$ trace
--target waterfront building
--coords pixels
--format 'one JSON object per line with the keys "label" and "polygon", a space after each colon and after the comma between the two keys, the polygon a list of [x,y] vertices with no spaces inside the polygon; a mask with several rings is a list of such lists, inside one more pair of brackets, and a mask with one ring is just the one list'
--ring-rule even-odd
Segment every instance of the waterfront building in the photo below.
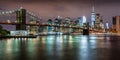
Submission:
{"label": "waterfront building", "polygon": [[[34,35],[38,33],[38,28],[40,27],[36,26],[29,26],[29,30],[28,28],[29,34],[34,34]],[[29,24],[37,24],[39,22],[36,20],[31,20],[30,19]]]}
{"label": "waterfront building", "polygon": [[114,30],[118,33],[120,33],[120,16],[114,16],[112,22],[112,29]]}
{"label": "waterfront building", "polygon": [[10,36],[27,36],[29,34],[28,31],[24,30],[17,30],[15,31],[10,31]]}
{"label": "waterfront building", "polygon": [[48,19],[47,23],[51,26],[48,26],[47,27],[48,32],[49,32],[53,31],[53,27],[50,25],[54,24],[53,23],[52,19]]}

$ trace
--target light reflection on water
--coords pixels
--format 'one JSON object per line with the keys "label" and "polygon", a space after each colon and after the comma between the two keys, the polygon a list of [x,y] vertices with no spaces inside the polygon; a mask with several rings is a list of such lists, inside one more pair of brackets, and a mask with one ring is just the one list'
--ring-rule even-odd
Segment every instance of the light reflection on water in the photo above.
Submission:
{"label": "light reflection on water", "polygon": [[[112,52],[110,52],[112,48],[111,42],[109,41],[111,38],[112,37],[99,36],[99,37],[95,35],[88,36],[78,35],[49,35],[45,36],[38,36],[38,37],[34,39],[30,38],[23,39],[17,38],[19,39],[4,39],[0,40],[0,60],[2,59],[7,60],[19,60],[23,59],[30,60],[37,60],[35,59],[40,60],[38,59],[47,60],[91,60],[104,59],[108,59],[111,57],[107,56]],[[105,53],[107,54],[104,54]]]}

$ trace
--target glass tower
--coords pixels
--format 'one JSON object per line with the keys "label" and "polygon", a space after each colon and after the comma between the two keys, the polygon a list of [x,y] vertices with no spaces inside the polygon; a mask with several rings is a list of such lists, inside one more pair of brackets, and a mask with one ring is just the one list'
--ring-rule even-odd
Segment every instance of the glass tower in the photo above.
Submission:
{"label": "glass tower", "polygon": [[94,27],[95,23],[95,10],[93,5],[92,7],[91,18],[91,26]]}

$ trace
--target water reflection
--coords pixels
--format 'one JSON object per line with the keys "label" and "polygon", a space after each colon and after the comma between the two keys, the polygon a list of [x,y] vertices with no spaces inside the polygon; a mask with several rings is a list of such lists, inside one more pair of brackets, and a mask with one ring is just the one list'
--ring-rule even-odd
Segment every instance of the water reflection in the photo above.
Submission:
{"label": "water reflection", "polygon": [[[117,59],[119,59],[119,57],[116,57],[117,55],[120,55],[119,51],[120,52],[120,44],[119,43],[120,41],[119,40],[114,40],[114,38],[118,38],[119,39],[119,37],[107,36],[106,35],[103,35],[104,36],[90,35],[90,36],[83,36],[83,35],[47,35],[47,36],[38,36],[37,38],[34,39],[28,38],[28,39],[20,39],[19,37],[18,39],[2,39],[2,40],[0,40],[0,60],[110,60],[110,59],[114,59],[114,57],[116,57]],[[112,57],[114,53],[115,56],[114,57]],[[112,40],[114,40],[114,42],[111,42]],[[117,54],[116,56],[115,53]]]}

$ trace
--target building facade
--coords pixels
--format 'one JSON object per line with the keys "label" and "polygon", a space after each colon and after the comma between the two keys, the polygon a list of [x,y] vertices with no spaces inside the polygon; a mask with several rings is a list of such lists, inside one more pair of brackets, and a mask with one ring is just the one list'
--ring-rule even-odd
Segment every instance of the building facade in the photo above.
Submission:
{"label": "building facade", "polygon": [[95,19],[95,29],[99,29],[97,30],[102,29],[104,28],[102,16],[98,13],[97,12]]}
{"label": "building facade", "polygon": [[118,33],[120,33],[120,16],[114,16],[112,22],[112,29],[113,29]]}
{"label": "building facade", "polygon": [[[29,29],[29,34],[33,34],[34,35],[38,33],[38,28],[40,27],[36,26],[29,26],[28,31]],[[29,24],[37,24],[40,23],[36,20],[31,20],[30,19]]]}
{"label": "building facade", "polygon": [[94,29],[95,23],[95,16],[96,18],[94,6],[92,6],[91,18],[91,27],[93,27]]}
{"label": "building facade", "polygon": [[81,27],[83,27],[83,21],[82,17],[78,17],[79,25]]}

